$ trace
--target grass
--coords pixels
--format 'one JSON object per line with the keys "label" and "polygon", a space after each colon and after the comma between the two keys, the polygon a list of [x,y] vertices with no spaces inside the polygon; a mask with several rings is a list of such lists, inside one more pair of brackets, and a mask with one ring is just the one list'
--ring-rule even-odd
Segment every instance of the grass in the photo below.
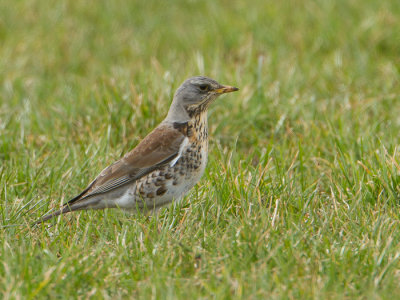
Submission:
{"label": "grass", "polygon": [[[323,1],[145,1],[56,1],[28,0],[9,2],[2,0],[0,4],[0,276],[0,297],[4,299],[64,298],[213,299],[393,299],[400,297],[400,234],[399,230],[400,170],[399,136],[400,128],[400,5],[399,1]],[[117,210],[75,213],[57,219],[54,226],[31,228],[28,223],[76,194],[107,165],[135,146],[166,114],[174,91],[185,78],[198,74],[209,75],[222,83],[240,86],[240,92],[221,97],[210,110],[210,157],[205,176],[180,205],[170,206],[151,219],[141,215],[126,215]]]}

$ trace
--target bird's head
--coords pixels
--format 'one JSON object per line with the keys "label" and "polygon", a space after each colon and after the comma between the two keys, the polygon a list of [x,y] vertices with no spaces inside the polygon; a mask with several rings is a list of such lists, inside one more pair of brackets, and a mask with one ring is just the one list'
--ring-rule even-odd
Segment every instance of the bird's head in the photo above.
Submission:
{"label": "bird's head", "polygon": [[170,108],[167,118],[176,119],[173,121],[183,121],[178,119],[182,117],[188,118],[193,116],[193,114],[206,111],[211,103],[219,96],[225,93],[233,92],[239,90],[238,88],[231,86],[220,85],[218,82],[210,78],[202,76],[197,76],[185,80],[177,90]]}

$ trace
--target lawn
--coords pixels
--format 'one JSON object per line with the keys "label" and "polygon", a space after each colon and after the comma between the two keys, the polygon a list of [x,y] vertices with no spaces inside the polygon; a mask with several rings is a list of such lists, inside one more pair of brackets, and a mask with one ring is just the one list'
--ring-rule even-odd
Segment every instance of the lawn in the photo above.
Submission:
{"label": "lawn", "polygon": [[[0,0],[0,299],[75,298],[156,299],[400,299],[400,4],[399,0],[235,1],[88,1]],[[34,228],[29,224],[46,212],[79,193],[102,169],[131,149],[165,117],[175,89],[187,78],[199,74],[207,75],[224,84],[238,86],[241,91],[220,97],[209,111],[210,146],[209,162],[202,180],[181,203],[170,206],[153,216],[123,214],[120,210],[90,211],[69,214]]]}

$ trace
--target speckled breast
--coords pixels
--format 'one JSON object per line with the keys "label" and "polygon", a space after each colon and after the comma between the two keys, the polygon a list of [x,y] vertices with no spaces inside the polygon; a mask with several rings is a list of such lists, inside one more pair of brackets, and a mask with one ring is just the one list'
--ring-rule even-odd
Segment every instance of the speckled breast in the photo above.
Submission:
{"label": "speckled breast", "polygon": [[156,170],[139,180],[136,184],[134,194],[136,201],[136,205],[141,208],[145,207],[149,209],[155,209],[169,203],[174,200],[179,200],[201,179],[206,167],[208,155],[208,141],[207,118],[206,114],[195,116],[191,121],[186,124],[185,132],[189,140],[189,142],[183,151],[181,156],[173,166],[169,165],[164,166]]}

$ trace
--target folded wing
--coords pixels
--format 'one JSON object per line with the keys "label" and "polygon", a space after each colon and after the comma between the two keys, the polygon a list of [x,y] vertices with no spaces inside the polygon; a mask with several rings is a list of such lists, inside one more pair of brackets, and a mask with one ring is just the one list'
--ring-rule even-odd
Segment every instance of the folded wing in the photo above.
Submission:
{"label": "folded wing", "polygon": [[117,161],[102,171],[94,181],[78,196],[63,205],[66,206],[95,195],[106,193],[128,183],[135,181],[154,170],[168,163],[178,156],[181,145],[186,137],[182,132],[167,124],[162,124],[151,132],[146,138],[141,141],[137,147],[127,154],[121,159]]}

